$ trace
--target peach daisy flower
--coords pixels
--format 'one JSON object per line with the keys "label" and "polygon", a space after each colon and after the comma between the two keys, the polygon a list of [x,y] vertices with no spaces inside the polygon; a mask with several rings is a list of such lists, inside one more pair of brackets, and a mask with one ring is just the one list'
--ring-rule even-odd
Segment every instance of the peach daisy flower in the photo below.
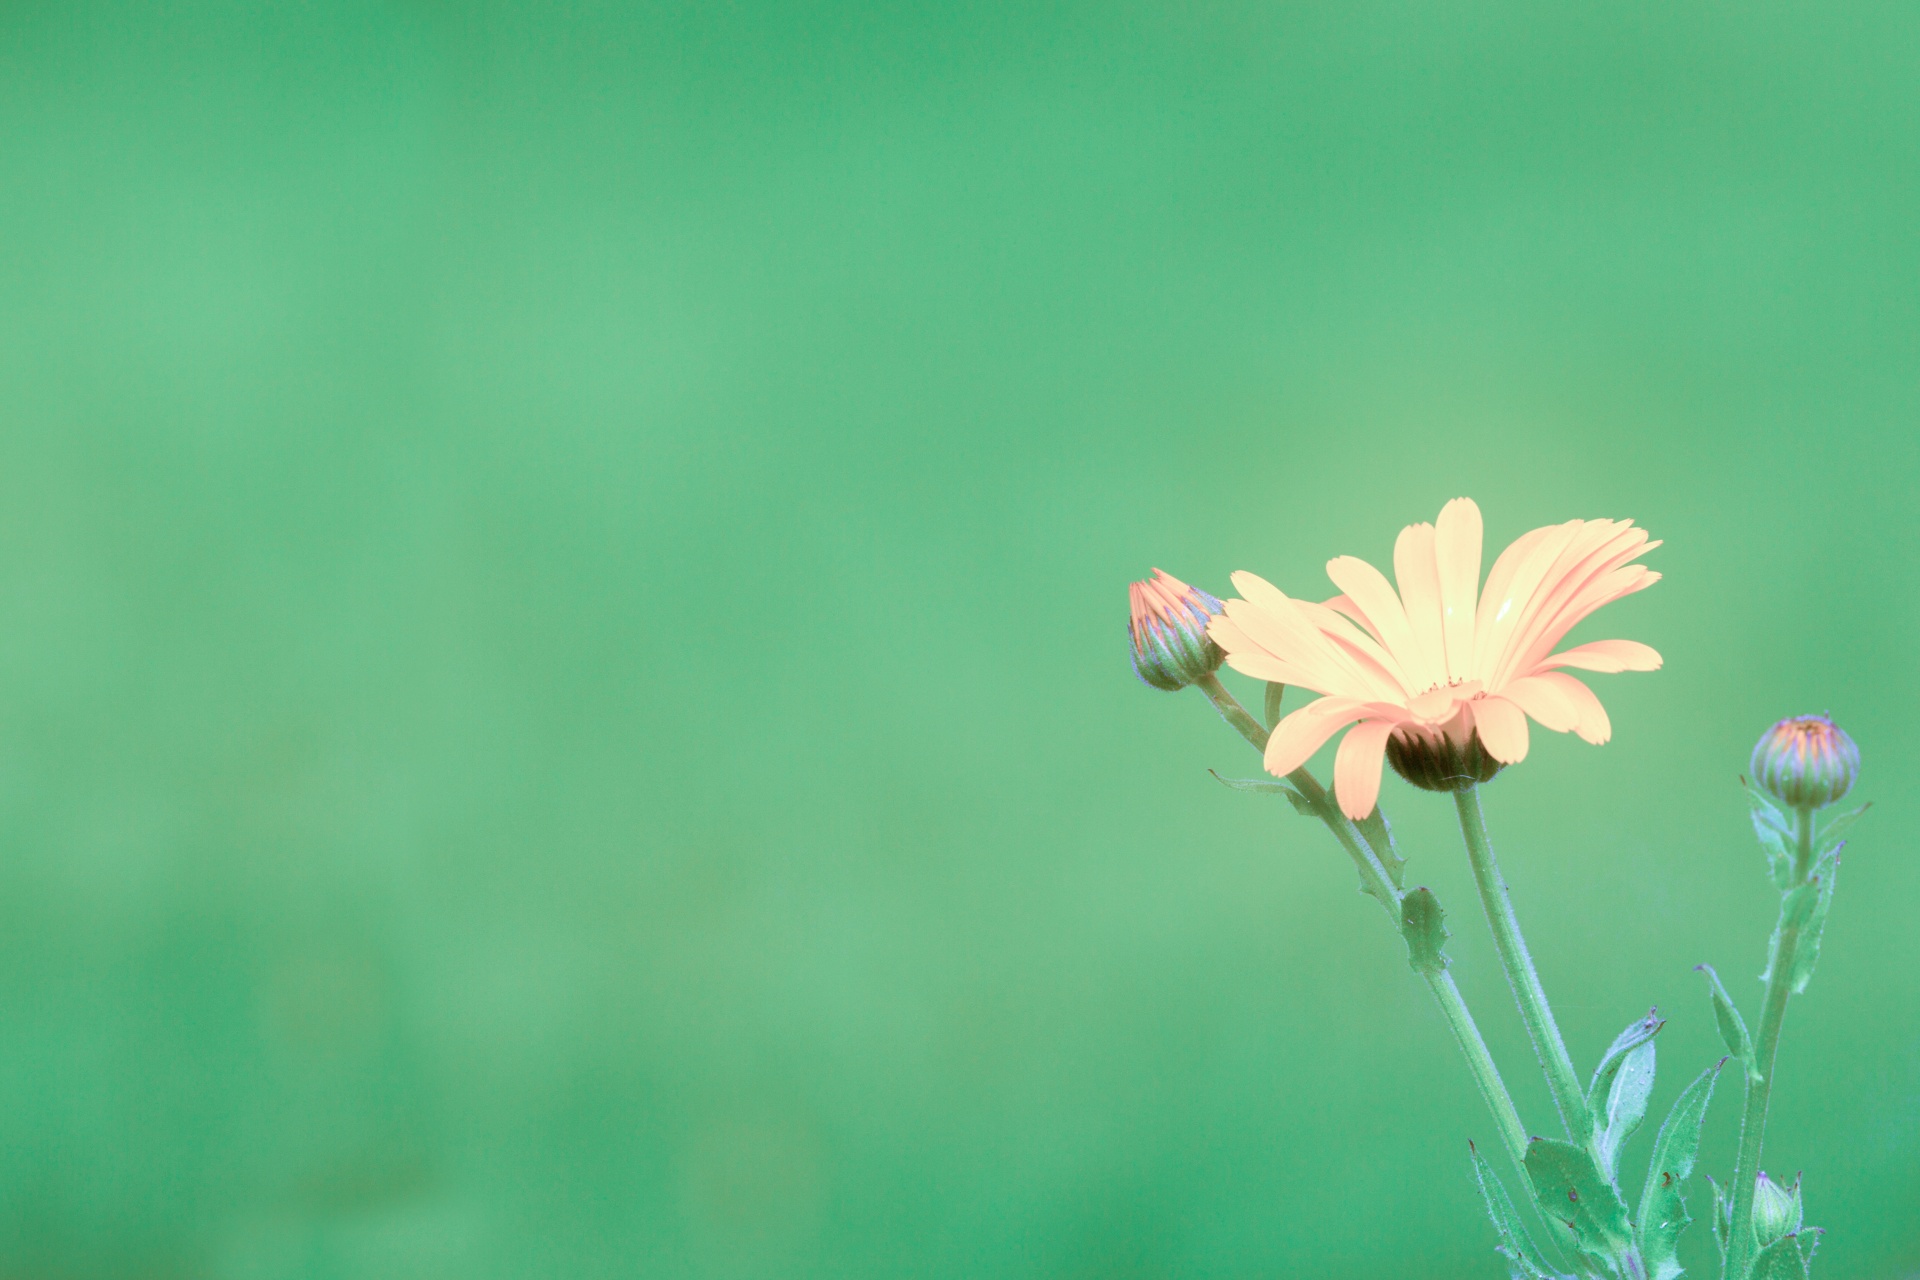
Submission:
{"label": "peach daisy flower", "polygon": [[1282,719],[1268,739],[1264,767],[1282,777],[1304,764],[1329,738],[1347,728],[1334,760],[1335,790],[1344,813],[1360,820],[1376,807],[1384,757],[1410,782],[1430,790],[1461,790],[1526,757],[1529,719],[1600,745],[1610,738],[1610,719],[1590,688],[1560,668],[1600,672],[1658,669],[1661,656],[1649,646],[1628,640],[1602,640],[1552,652],[1572,627],[1603,605],[1654,584],[1661,575],[1633,561],[1659,545],[1630,521],[1576,520],[1527,532],[1499,555],[1481,588],[1482,518],[1476,503],[1461,497],[1446,504],[1435,524],[1416,523],[1401,531],[1394,552],[1395,587],[1374,566],[1348,555],[1329,561],[1327,575],[1343,593],[1322,603],[1293,599],[1251,572],[1232,575],[1241,598],[1229,600],[1208,629],[1234,669],[1255,678],[1303,687],[1325,695]]}

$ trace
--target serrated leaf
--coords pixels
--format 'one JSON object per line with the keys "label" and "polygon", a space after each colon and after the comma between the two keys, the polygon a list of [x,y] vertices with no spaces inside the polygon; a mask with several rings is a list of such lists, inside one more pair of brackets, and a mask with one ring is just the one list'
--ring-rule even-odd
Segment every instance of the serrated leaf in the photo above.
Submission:
{"label": "serrated leaf", "polygon": [[1695,968],[1707,975],[1717,1024],[1724,1042],[1731,1053],[1741,1060],[1749,1079],[1758,1083],[1760,1076],[1754,1061],[1755,1056],[1752,1040],[1742,1017],[1713,967],[1702,963]]}
{"label": "serrated leaf", "polygon": [[1770,873],[1777,888],[1784,891],[1791,885],[1794,860],[1792,846],[1794,835],[1790,820],[1769,798],[1743,779],[1743,787],[1752,811],[1752,820],[1756,835],[1768,857]]}
{"label": "serrated leaf", "polygon": [[1797,1235],[1789,1235],[1775,1241],[1756,1255],[1749,1276],[1750,1280],[1808,1280],[1809,1256],[1802,1253]]}
{"label": "serrated leaf", "polygon": [[1627,1055],[1639,1046],[1651,1040],[1665,1024],[1657,1016],[1657,1009],[1650,1009],[1649,1014],[1631,1024],[1617,1036],[1603,1056],[1590,1083],[1588,1094],[1589,1107],[1597,1113],[1605,1099],[1615,1077]]}
{"label": "serrated leaf", "polygon": [[1509,1260],[1511,1275],[1522,1280],[1553,1280],[1555,1273],[1546,1266],[1513,1203],[1484,1157],[1470,1145],[1476,1178],[1496,1233],[1496,1250]]}
{"label": "serrated leaf", "polygon": [[1285,689],[1285,684],[1277,682],[1266,682],[1263,712],[1266,727],[1271,730],[1278,725]]}
{"label": "serrated leaf", "polygon": [[1815,857],[1820,858],[1837,850],[1844,842],[1845,835],[1851,827],[1871,806],[1870,802],[1830,820],[1817,834],[1815,840]]}
{"label": "serrated leaf", "polygon": [[1449,935],[1443,924],[1444,913],[1431,891],[1425,887],[1419,887],[1403,895],[1400,904],[1401,931],[1407,945],[1409,966],[1417,972],[1426,975],[1437,974],[1447,968],[1448,960],[1440,949]]}
{"label": "serrated leaf", "polygon": [[1613,1269],[1631,1247],[1631,1230],[1624,1202],[1585,1148],[1552,1139],[1533,1138],[1523,1162],[1543,1212],[1569,1227],[1581,1252]]}
{"label": "serrated leaf", "polygon": [[1392,835],[1391,827],[1380,808],[1376,806],[1370,816],[1355,823],[1364,839],[1374,852],[1395,888],[1404,889],[1404,868],[1407,861],[1398,854]]}
{"label": "serrated leaf", "polygon": [[1795,952],[1791,972],[1791,990],[1795,995],[1804,992],[1811,978],[1818,959],[1824,928],[1835,890],[1840,855],[1837,847],[1825,860],[1810,887],[1817,886],[1817,896],[1802,931]]}
{"label": "serrated leaf", "polygon": [[1696,1162],[1704,1119],[1720,1069],[1718,1064],[1705,1070],[1684,1090],[1669,1111],[1659,1130],[1637,1216],[1637,1238],[1648,1280],[1675,1280],[1683,1271],[1677,1259],[1677,1240],[1692,1220],[1687,1214],[1682,1189]]}

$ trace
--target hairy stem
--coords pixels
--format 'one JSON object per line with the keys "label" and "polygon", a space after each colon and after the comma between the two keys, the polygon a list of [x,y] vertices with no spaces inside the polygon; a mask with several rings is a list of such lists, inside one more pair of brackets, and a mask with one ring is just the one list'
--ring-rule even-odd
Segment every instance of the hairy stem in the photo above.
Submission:
{"label": "hairy stem", "polygon": [[[1478,1087],[1500,1130],[1502,1141],[1517,1166],[1524,1167],[1528,1135],[1489,1050],[1451,974],[1443,970],[1424,976],[1467,1062]],[[1287,775],[1287,781],[1306,799],[1355,864],[1368,893],[1381,903],[1397,930],[1400,915],[1393,905],[1402,899],[1376,850],[1304,765]],[[1264,752],[1268,733],[1212,674],[1197,683],[1225,720],[1257,750]]]}
{"label": "hairy stem", "polygon": [[1584,1145],[1591,1135],[1592,1121],[1588,1105],[1531,958],[1488,837],[1477,787],[1470,787],[1453,793],[1478,891],[1505,973],[1570,1141]]}
{"label": "hairy stem", "polygon": [[1793,965],[1802,930],[1789,905],[1792,894],[1806,884],[1812,865],[1814,827],[1813,810],[1803,807],[1796,811],[1796,844],[1793,882],[1784,896],[1773,939],[1762,1016],[1755,1047],[1754,1075],[1749,1075],[1733,1184],[1733,1197],[1725,1280],[1745,1280],[1758,1246],[1753,1227],[1754,1202],[1779,1040],[1791,991]]}

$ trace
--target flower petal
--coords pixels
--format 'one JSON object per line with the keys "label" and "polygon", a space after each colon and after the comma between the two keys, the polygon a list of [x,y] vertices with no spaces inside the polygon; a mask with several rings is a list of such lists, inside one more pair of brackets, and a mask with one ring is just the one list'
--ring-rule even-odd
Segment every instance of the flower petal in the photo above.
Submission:
{"label": "flower petal", "polygon": [[1595,745],[1605,744],[1611,737],[1610,720],[1604,708],[1592,690],[1577,678],[1558,671],[1549,671],[1532,678],[1553,684],[1570,702],[1580,717],[1574,731],[1584,740]]}
{"label": "flower petal", "polygon": [[1477,593],[1482,555],[1483,525],[1480,510],[1471,499],[1462,497],[1448,502],[1437,519],[1435,548],[1447,672],[1448,679],[1459,680],[1472,676]]}
{"label": "flower petal", "polygon": [[1415,686],[1408,691],[1413,694],[1447,681],[1446,649],[1442,622],[1440,580],[1436,559],[1434,527],[1423,522],[1404,527],[1396,541],[1394,559],[1395,577],[1412,637],[1412,648],[1401,660]]}
{"label": "flower petal", "polygon": [[1326,741],[1347,724],[1371,716],[1398,714],[1396,708],[1355,698],[1333,696],[1317,699],[1283,718],[1270,734],[1264,755],[1265,768],[1276,777],[1283,777],[1306,762]]}
{"label": "flower petal", "polygon": [[1347,732],[1336,753],[1334,772],[1335,793],[1343,813],[1356,821],[1366,818],[1375,808],[1381,784],[1386,743],[1395,727],[1391,720],[1364,720]]}
{"label": "flower petal", "polygon": [[1648,645],[1629,640],[1604,640],[1586,643],[1552,656],[1540,664],[1543,668],[1570,667],[1596,672],[1647,671],[1659,669],[1663,664],[1662,656]]}
{"label": "flower petal", "polygon": [[1328,562],[1326,569],[1329,579],[1345,593],[1346,601],[1363,616],[1403,679],[1403,693],[1410,695],[1434,682],[1425,676],[1426,661],[1418,649],[1401,601],[1384,575],[1372,565],[1356,557],[1340,556]]}
{"label": "flower petal", "polygon": [[1580,722],[1580,712],[1558,686],[1537,676],[1510,682],[1501,688],[1500,695],[1516,704],[1528,715],[1550,730],[1561,733],[1573,731]]}
{"label": "flower petal", "polygon": [[1517,704],[1501,696],[1480,698],[1471,703],[1476,729],[1483,745],[1494,758],[1506,764],[1518,763],[1525,758],[1529,745],[1529,733],[1525,714]]}

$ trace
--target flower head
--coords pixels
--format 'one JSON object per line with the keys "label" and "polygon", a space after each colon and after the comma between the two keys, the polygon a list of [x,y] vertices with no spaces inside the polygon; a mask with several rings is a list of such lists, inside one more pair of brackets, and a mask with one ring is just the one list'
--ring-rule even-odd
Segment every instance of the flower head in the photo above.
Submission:
{"label": "flower head", "polygon": [[1342,810],[1358,820],[1374,809],[1385,758],[1414,784],[1443,791],[1469,786],[1526,757],[1529,719],[1598,744],[1610,738],[1610,721],[1590,688],[1560,668],[1605,672],[1658,669],[1661,657],[1634,640],[1601,640],[1553,652],[1572,627],[1604,604],[1652,585],[1661,575],[1633,561],[1659,544],[1629,521],[1577,520],[1528,532],[1503,551],[1481,585],[1482,520],[1471,499],[1448,502],[1435,524],[1411,524],[1400,533],[1393,555],[1397,588],[1372,566],[1354,557],[1336,557],[1326,570],[1342,593],[1322,603],[1293,599],[1252,573],[1232,577],[1242,597],[1228,601],[1208,629],[1234,669],[1259,679],[1300,686],[1325,695],[1283,719],[1269,739],[1264,764],[1277,777],[1294,770],[1340,730],[1348,729],[1335,760],[1335,788]]}
{"label": "flower head", "polygon": [[1216,671],[1225,657],[1221,649],[1207,634],[1208,621],[1223,607],[1218,599],[1155,568],[1151,580],[1129,583],[1131,656],[1136,672],[1144,682],[1157,689],[1175,692]]}
{"label": "flower head", "polygon": [[1858,774],[1861,759],[1855,743],[1828,715],[1798,717],[1782,720],[1762,735],[1752,754],[1751,768],[1757,782],[1777,799],[1794,808],[1822,808],[1838,801],[1850,790]]}
{"label": "flower head", "polygon": [[1763,1248],[1783,1236],[1799,1232],[1803,1224],[1802,1196],[1799,1177],[1789,1188],[1772,1179],[1762,1170],[1757,1176],[1753,1209],[1753,1224],[1758,1245]]}

